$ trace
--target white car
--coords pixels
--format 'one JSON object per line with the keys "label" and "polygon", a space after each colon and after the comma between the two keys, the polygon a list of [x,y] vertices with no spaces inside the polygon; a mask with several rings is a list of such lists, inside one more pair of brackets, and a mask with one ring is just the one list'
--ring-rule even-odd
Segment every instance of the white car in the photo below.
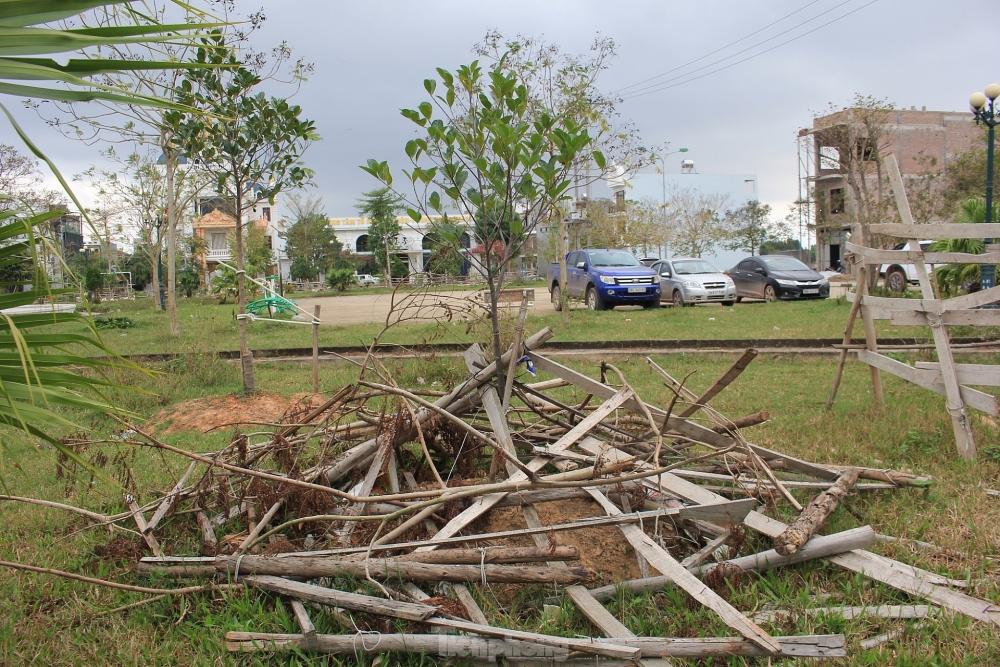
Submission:
{"label": "white car", "polygon": [[[908,285],[918,285],[919,281],[913,264],[884,264],[879,266],[879,274],[884,280],[885,289],[895,292],[903,292]],[[892,250],[911,250],[908,242],[895,245]],[[920,248],[925,251],[933,241],[920,241]],[[929,273],[934,265],[927,265]]]}
{"label": "white car", "polygon": [[356,279],[358,284],[363,287],[380,284],[380,278],[373,276],[370,274],[357,274]]}

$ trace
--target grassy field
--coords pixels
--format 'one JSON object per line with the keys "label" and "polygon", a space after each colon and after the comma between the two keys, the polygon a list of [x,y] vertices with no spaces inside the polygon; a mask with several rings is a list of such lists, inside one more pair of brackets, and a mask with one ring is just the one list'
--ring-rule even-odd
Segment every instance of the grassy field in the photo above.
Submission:
{"label": "grassy field", "polygon": [[[571,312],[569,326],[564,325],[560,314],[534,316],[529,319],[529,328],[535,330],[550,325],[557,333],[556,340],[571,341],[661,340],[680,339],[838,338],[842,336],[850,305],[842,300],[830,299],[822,301],[765,304],[761,302],[739,304],[733,307],[703,306],[681,309],[594,311],[576,309]],[[135,324],[134,328],[105,330],[102,335],[111,347],[122,354],[205,353],[238,349],[236,307],[232,304],[220,305],[213,299],[181,299],[177,302],[181,334],[175,337],[170,334],[166,313],[155,310],[149,299],[102,304],[95,318],[128,317]],[[469,327],[467,322],[436,323],[426,322],[399,325],[391,328],[380,340],[385,343],[412,345],[433,342],[465,343],[486,338],[484,327]],[[258,320],[249,326],[251,349],[311,347],[311,328]],[[320,328],[320,346],[355,346],[370,343],[383,327],[375,323],[345,326],[325,325]],[[918,327],[894,327],[890,321],[876,321],[879,335],[885,337],[929,337],[929,331]],[[863,335],[859,322],[854,335]],[[957,330],[953,335],[970,335]]]}
{"label": "grassy field", "polygon": [[[857,493],[834,514],[826,533],[869,524],[882,533],[934,543],[950,550],[942,554],[900,544],[878,545],[874,551],[969,583],[969,593],[1000,604],[996,555],[1000,544],[1000,502],[989,498],[978,485],[1000,489],[1000,434],[994,421],[974,417],[972,423],[981,451],[980,461],[970,466],[957,460],[942,397],[885,376],[887,407],[873,408],[865,366],[849,363],[837,405],[830,413],[823,408],[834,369],[833,360],[770,354],[760,358],[713,404],[730,417],[768,409],[773,419],[747,432],[751,440],[799,457],[822,462],[896,468],[934,476],[931,488]],[[229,657],[222,640],[227,630],[294,632],[297,628],[288,608],[257,592],[201,594],[112,613],[107,611],[140,600],[137,594],[100,589],[76,582],[0,569],[0,665],[374,665],[373,656],[312,657],[302,655]],[[775,634],[846,632],[852,637],[849,658],[825,664],[858,666],[1000,665],[1000,639],[996,630],[948,614],[917,628],[913,622],[801,615],[802,608],[835,605],[922,603],[885,586],[827,564],[813,562],[774,572],[731,580],[727,596],[736,607],[747,612],[767,606],[792,611],[791,618],[764,627]],[[109,535],[55,510],[4,502],[0,538],[0,558],[150,585],[171,585],[131,574],[135,553],[114,554]],[[170,414],[181,400],[239,391],[238,368],[209,357],[191,357],[159,368],[163,373],[151,376],[133,374],[126,378],[135,389],[120,395],[120,404],[148,418],[162,409]],[[3,479],[8,493],[68,502],[106,513],[123,509],[120,491],[87,478],[59,478],[50,451],[7,442]],[[733,632],[673,590],[637,596],[621,595],[607,607],[637,634],[659,636],[729,636]],[[554,621],[546,624],[540,613],[544,588],[524,588],[518,593],[474,586],[474,593],[493,623],[569,636],[595,632],[568,601]],[[135,473],[134,489],[141,503],[168,489],[185,465],[182,460],[106,445],[92,448],[89,455],[106,454],[109,473],[126,465]],[[401,385],[414,385],[418,378],[447,387],[465,375],[459,357],[439,357],[427,360],[388,360],[388,365]],[[673,355],[656,360],[677,377],[696,370],[687,383],[696,392],[707,387],[733,360],[725,355]],[[309,390],[308,368],[295,363],[262,362],[258,366],[258,386],[285,397]],[[663,405],[671,396],[639,357],[614,361],[647,400]],[[809,308],[816,319],[841,320],[847,309],[830,302],[738,308],[731,315],[748,318],[766,308],[792,320]],[[168,441],[197,450],[212,450],[228,442],[231,430],[206,434],[190,431],[164,436]],[[161,530],[167,553],[195,553],[196,536],[173,518]],[[333,362],[321,368],[322,389],[333,392],[357,376],[354,366]],[[684,318],[718,317],[719,309],[687,309],[650,314],[694,328]],[[905,635],[869,652],[859,648],[859,639],[907,626]],[[353,632],[325,613],[312,613],[320,632]],[[444,660],[392,655],[378,664],[447,664]],[[590,324],[601,317],[643,316],[639,313],[574,313],[574,321]],[[575,358],[566,363],[596,377],[598,360]],[[712,665],[767,665],[768,660],[716,659]],[[754,537],[741,549],[741,554],[770,547],[768,540]],[[99,419],[87,425],[96,432],[110,432],[111,425]],[[348,590],[365,589],[359,582],[338,582]],[[672,659],[674,665],[710,664]]]}

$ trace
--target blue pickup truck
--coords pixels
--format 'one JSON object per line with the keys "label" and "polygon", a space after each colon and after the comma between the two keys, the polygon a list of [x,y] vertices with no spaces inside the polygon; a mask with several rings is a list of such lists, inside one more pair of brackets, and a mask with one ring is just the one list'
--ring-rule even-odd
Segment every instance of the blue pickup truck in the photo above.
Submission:
{"label": "blue pickup truck", "polygon": [[657,308],[660,304],[660,290],[659,277],[654,270],[643,265],[630,253],[624,250],[608,249],[589,249],[570,252],[567,256],[567,285],[561,286],[559,279],[559,262],[554,262],[549,266],[547,281],[553,304],[557,311],[561,309],[561,294],[564,287],[568,297],[583,298],[590,310],[602,310],[620,305],[640,305],[644,308]]}

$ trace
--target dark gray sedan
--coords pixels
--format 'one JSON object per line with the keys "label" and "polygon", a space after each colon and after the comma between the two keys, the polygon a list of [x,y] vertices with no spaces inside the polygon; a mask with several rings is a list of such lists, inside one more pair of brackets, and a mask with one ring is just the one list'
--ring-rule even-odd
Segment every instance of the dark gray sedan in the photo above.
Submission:
{"label": "dark gray sedan", "polygon": [[747,298],[762,299],[767,302],[778,300],[819,299],[829,298],[830,292],[830,285],[827,279],[795,258],[781,255],[767,255],[746,258],[727,273],[736,284],[737,301]]}

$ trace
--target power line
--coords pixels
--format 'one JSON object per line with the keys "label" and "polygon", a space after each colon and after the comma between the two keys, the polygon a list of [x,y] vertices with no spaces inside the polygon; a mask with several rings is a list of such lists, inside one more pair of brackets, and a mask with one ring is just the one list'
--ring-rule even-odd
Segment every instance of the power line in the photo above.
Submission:
{"label": "power line", "polygon": [[722,51],[751,37],[773,26],[821,1],[822,0],[811,0],[813,1],[765,26],[696,59],[662,73],[622,88],[612,93],[620,93],[648,82],[662,77],[693,64]]}
{"label": "power line", "polygon": [[624,100],[635,98],[658,92],[682,85],[724,70],[734,66],[748,61],[765,54],[789,43],[793,42],[851,15],[879,1],[877,0],[869,0],[871,1],[834,19],[815,28],[765,50],[719,68],[691,78],[668,85],[659,85],[653,89],[645,92],[640,92],[621,98]]}
{"label": "power line", "polygon": [[772,36],[743,49],[732,54],[685,73],[655,84],[638,89],[626,94],[628,96],[635,96],[637,93],[657,87],[669,82],[678,80],[726,61],[791,32],[855,0],[844,0],[833,7]]}

